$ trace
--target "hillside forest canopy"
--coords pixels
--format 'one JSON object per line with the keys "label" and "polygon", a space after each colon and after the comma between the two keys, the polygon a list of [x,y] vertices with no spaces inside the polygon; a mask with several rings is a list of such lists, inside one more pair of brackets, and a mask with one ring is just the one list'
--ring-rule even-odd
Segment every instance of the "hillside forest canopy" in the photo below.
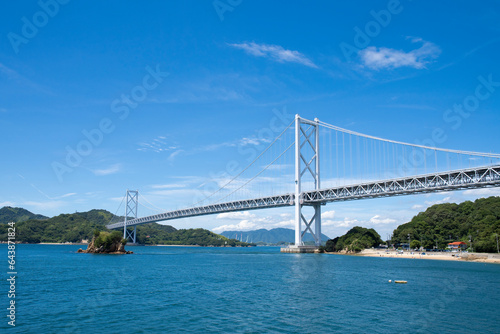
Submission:
{"label": "hillside forest canopy", "polygon": [[[63,214],[50,218],[44,217],[40,219],[35,219],[41,216],[34,215],[25,209],[5,207],[0,210],[0,217],[4,217],[0,221],[0,240],[7,240],[8,227],[7,223],[11,221],[16,222],[16,241],[23,243],[77,243],[91,240],[96,230],[110,232],[105,226],[112,220],[116,220],[123,217],[117,217],[105,210],[93,210],[86,212],[79,212],[72,214]],[[225,237],[204,229],[182,229],[178,230],[171,226],[154,223],[137,226],[137,243],[148,245],[187,245],[210,246],[248,246],[249,244]]]}

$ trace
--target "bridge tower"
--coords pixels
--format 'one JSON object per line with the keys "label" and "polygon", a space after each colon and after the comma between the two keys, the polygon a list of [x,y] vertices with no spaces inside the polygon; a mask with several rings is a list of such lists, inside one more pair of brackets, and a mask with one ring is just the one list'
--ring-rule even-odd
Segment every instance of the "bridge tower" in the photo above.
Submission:
{"label": "bridge tower", "polygon": [[132,241],[135,245],[136,241],[136,226],[134,225],[133,231],[127,231],[127,221],[129,217],[137,218],[138,200],[138,191],[127,190],[126,197],[126,204],[124,224],[124,231],[123,238]]}
{"label": "bridge tower", "polygon": [[[317,118],[313,122],[302,118],[297,114],[295,117],[295,192],[294,196],[295,214],[295,245],[294,249],[304,247],[302,240],[305,234],[309,231],[315,240],[316,247],[321,245],[321,203],[311,205],[314,209],[314,216],[309,220],[305,217],[302,210],[304,206],[302,195],[303,180],[306,174],[307,177],[311,176],[314,183],[315,190],[320,190],[320,155],[319,136],[320,132],[319,121]],[[304,229],[302,232],[302,221],[304,224]],[[312,227],[314,223],[314,231]]]}

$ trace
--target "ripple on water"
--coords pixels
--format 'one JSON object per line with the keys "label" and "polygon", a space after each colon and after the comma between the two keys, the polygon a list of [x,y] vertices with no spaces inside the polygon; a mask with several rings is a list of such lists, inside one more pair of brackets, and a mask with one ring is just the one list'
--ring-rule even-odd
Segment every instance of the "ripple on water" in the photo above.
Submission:
{"label": "ripple on water", "polygon": [[[87,333],[90,327],[97,332],[118,333],[126,332],[137,333],[165,332],[174,333],[248,333],[401,332],[412,328],[413,332],[429,333],[450,332],[469,332],[494,333],[500,326],[498,314],[500,266],[440,261],[415,261],[402,259],[370,258],[309,254],[280,254],[278,248],[231,249],[203,248],[129,247],[136,253],[130,256],[96,256],[75,253],[76,246],[22,245],[18,284],[18,331],[29,333]],[[389,284],[388,279],[408,279],[408,285]],[[474,305],[474,308],[461,308],[459,312],[450,312],[457,305]],[[1,290],[6,290],[6,282],[2,282]],[[0,329],[6,329],[4,322]]]}

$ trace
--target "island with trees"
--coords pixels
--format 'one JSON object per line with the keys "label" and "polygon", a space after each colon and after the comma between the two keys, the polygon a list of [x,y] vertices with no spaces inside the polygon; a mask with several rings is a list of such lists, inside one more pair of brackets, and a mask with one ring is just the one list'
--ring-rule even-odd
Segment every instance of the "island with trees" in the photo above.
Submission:
{"label": "island with trees", "polygon": [[[93,210],[86,212],[79,212],[71,214],[63,214],[50,218],[34,214],[21,208],[3,207],[0,211],[0,241],[7,241],[8,222],[16,222],[16,242],[34,244],[43,243],[89,243],[94,237],[94,231],[98,230],[103,232],[122,237],[124,231],[110,231],[105,227],[111,222],[115,222],[124,218],[116,216],[105,210]],[[194,229],[176,229],[171,226],[152,223],[137,226],[137,232],[136,243],[146,245],[180,245],[226,247],[242,247],[251,246],[251,244],[228,238],[200,228]]]}
{"label": "island with trees", "polygon": [[118,231],[108,232],[102,232],[95,229],[93,237],[86,250],[79,248],[78,253],[105,254],[133,254],[133,252],[125,250],[124,246],[126,245],[127,241],[126,239],[122,238],[122,234]]}
{"label": "island with trees", "polygon": [[383,242],[379,234],[373,229],[369,229],[357,226],[349,230],[345,235],[331,239],[327,241],[325,246],[320,248],[320,252],[338,252],[347,254],[360,252],[364,249],[378,246],[383,243]]}

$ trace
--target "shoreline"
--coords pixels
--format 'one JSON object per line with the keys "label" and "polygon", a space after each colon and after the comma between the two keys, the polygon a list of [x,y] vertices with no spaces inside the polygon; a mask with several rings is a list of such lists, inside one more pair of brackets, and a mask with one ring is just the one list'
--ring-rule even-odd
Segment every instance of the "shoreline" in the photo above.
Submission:
{"label": "shoreline", "polygon": [[402,254],[396,251],[392,251],[373,249],[365,249],[359,253],[353,254],[329,253],[330,254],[351,255],[356,256],[373,257],[396,258],[431,260],[459,261],[466,262],[474,262],[483,263],[500,264],[500,254],[494,253],[470,253],[448,252],[440,252],[436,253],[432,252],[406,252]]}
{"label": "shoreline", "polygon": [[72,243],[66,242],[68,243],[37,243],[40,245],[88,245],[88,243]]}
{"label": "shoreline", "polygon": [[144,246],[161,247],[201,247],[203,246],[195,245],[163,245],[157,244],[159,245],[146,245]]}
{"label": "shoreline", "polygon": [[[146,245],[132,244],[128,244],[125,246],[132,247],[185,247],[202,247],[223,248],[233,248],[230,246],[211,246],[189,245],[165,245],[161,244],[155,245]],[[89,244],[87,243],[73,243],[68,242],[64,243],[16,243],[16,245],[50,245],[71,246],[69,245],[84,246]],[[0,241],[0,244],[7,244],[7,242]],[[240,246],[234,246],[237,247],[242,247]]]}

